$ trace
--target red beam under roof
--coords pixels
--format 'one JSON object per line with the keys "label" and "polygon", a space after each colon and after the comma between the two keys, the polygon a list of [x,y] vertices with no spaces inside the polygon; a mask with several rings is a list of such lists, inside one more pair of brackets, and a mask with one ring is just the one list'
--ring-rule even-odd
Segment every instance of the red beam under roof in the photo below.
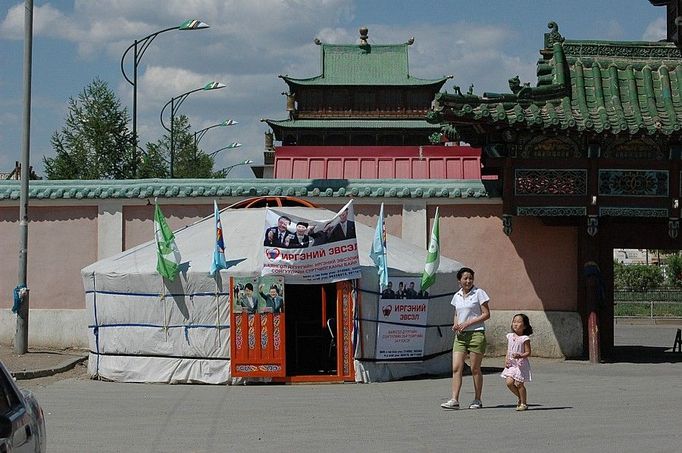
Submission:
{"label": "red beam under roof", "polygon": [[278,179],[466,179],[481,180],[481,149],[462,146],[283,146],[275,148],[275,164],[274,177]]}

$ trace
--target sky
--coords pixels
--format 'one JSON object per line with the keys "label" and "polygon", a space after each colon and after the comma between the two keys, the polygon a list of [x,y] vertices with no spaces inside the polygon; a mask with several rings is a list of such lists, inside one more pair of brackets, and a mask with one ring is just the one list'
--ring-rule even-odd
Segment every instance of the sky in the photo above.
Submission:
{"label": "sky", "polygon": [[[33,2],[33,42],[30,147],[31,164],[39,175],[44,175],[43,156],[54,157],[49,138],[64,127],[70,98],[76,98],[96,77],[108,83],[128,112],[132,113],[132,89],[121,73],[122,54],[133,42],[158,31],[181,24],[185,19],[200,19],[211,28],[197,31],[170,31],[155,37],[138,65],[138,132],[141,143],[157,141],[165,132],[160,123],[160,111],[171,98],[215,80],[227,84],[225,89],[194,93],[187,98],[177,113],[187,115],[194,131],[231,119],[240,124],[210,129],[199,144],[208,154],[238,140],[244,146],[216,154],[215,170],[249,159],[260,165],[263,161],[264,135],[268,128],[261,118],[286,119],[285,97],[281,95],[288,87],[277,75],[284,74],[298,78],[320,75],[320,48],[312,41],[317,38],[326,43],[343,44],[358,43],[360,26],[368,27],[370,44],[397,44],[416,38],[409,50],[410,73],[416,77],[431,78],[454,75],[443,88],[451,92],[454,84],[466,89],[473,84],[475,95],[486,91],[509,92],[507,80],[518,74],[522,82],[536,83],[535,68],[548,22],[555,21],[564,38],[630,41],[655,41],[665,37],[665,8],[652,6],[648,0],[488,0],[482,1],[460,0],[155,0],[37,0]],[[0,172],[11,170],[21,158],[23,130],[23,95],[24,1],[0,0]],[[237,166],[229,173],[230,178],[253,178],[248,166]],[[132,79],[132,51],[123,63]]]}

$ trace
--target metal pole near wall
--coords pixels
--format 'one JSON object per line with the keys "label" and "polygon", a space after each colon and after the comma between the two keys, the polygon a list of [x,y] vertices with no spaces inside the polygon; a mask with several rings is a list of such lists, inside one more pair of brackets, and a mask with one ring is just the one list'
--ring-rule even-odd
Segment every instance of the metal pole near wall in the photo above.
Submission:
{"label": "metal pole near wall", "polygon": [[[18,278],[18,288],[27,288],[28,227],[28,193],[30,173],[30,130],[31,96],[32,52],[33,6],[33,0],[25,0],[25,25],[24,60],[24,97],[22,153],[20,204],[20,244]],[[17,319],[14,349],[16,354],[25,354],[28,349],[29,297],[28,290],[22,292],[21,303],[17,312]]]}

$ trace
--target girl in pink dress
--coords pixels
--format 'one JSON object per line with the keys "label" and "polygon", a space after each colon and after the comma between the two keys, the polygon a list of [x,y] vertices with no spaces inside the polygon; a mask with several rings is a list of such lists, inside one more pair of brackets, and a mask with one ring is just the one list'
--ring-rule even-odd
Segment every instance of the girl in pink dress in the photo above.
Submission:
{"label": "girl in pink dress", "polygon": [[505,363],[505,368],[501,375],[506,381],[507,386],[512,393],[517,396],[518,400],[516,411],[527,411],[527,395],[525,383],[531,381],[531,368],[528,358],[531,354],[530,335],[534,332],[529,322],[529,318],[524,314],[517,314],[513,317],[511,327],[513,332],[506,335],[508,342],[508,348]]}

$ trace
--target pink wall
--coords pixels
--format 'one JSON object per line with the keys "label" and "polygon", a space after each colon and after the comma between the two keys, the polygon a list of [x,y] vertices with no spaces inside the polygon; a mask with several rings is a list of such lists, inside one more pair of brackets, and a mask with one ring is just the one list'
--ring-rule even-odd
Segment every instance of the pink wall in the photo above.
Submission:
{"label": "pink wall", "polygon": [[[509,237],[502,232],[501,205],[458,204],[441,206],[440,238],[442,254],[475,269],[478,284],[489,292],[494,308],[514,310],[558,310],[575,311],[577,303],[577,229],[570,227],[546,227],[536,218],[513,217],[513,234]],[[33,207],[30,211],[32,220],[29,229],[29,281],[32,308],[85,308],[79,270],[97,260],[97,206],[69,206]],[[5,294],[8,307],[11,292],[17,282],[19,240],[18,207],[0,207],[0,256],[4,257],[0,277],[0,294]],[[123,206],[124,247],[128,249],[151,239],[153,234],[153,206]],[[209,214],[210,205],[169,204],[161,206],[172,229],[191,224]],[[388,234],[402,236],[402,204],[385,206],[385,220]],[[362,204],[356,199],[355,212],[357,221],[370,226],[375,226],[379,208],[378,204]],[[429,232],[435,211],[435,207],[428,207]],[[337,211],[343,203],[322,206]]]}
{"label": "pink wall", "polygon": [[[452,205],[440,207],[440,237],[442,254],[461,262],[476,271],[476,282],[490,294],[492,307],[511,310],[520,310],[577,311],[577,230],[572,227],[546,227],[537,218],[513,217],[513,233],[509,237],[502,233],[501,205]],[[433,219],[436,207],[429,207],[429,219]]]}
{"label": "pink wall", "polygon": [[[80,275],[81,269],[97,260],[97,206],[46,207],[32,206],[29,211],[30,217],[28,247],[29,256],[27,274],[31,308],[71,309],[84,308],[83,286]],[[0,255],[3,261],[0,276],[0,294],[5,295],[6,306],[11,306],[11,296],[13,288],[17,285],[18,277],[20,231],[18,222],[19,212],[18,207],[0,207]]]}
{"label": "pink wall", "polygon": [[[154,205],[148,205],[144,206],[123,206],[124,238],[123,243],[126,250],[153,239],[154,229],[153,223],[154,209]],[[191,224],[207,216],[212,215],[213,209],[212,205],[207,204],[195,205],[181,205],[167,204],[161,206],[162,211],[171,229],[175,230],[187,225]],[[219,204],[220,209],[226,207]]]}
{"label": "pink wall", "polygon": [[312,146],[284,146],[275,148],[275,177],[282,179],[470,179],[481,180],[480,148],[454,146]]}

